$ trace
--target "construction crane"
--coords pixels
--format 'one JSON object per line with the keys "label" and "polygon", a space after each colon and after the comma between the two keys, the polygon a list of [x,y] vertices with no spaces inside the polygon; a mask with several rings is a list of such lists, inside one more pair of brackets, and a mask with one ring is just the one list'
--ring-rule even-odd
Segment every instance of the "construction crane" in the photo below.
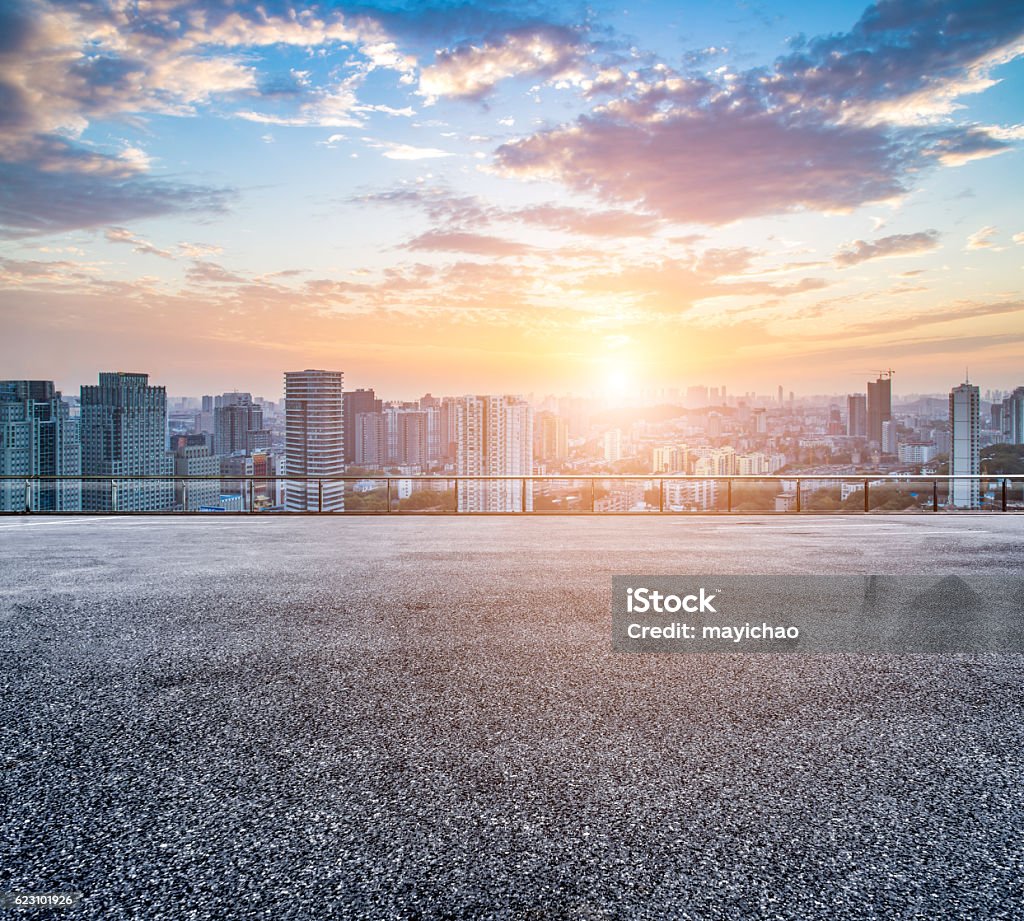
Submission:
{"label": "construction crane", "polygon": [[888,378],[891,379],[895,372],[893,369],[889,368],[887,369],[872,369],[863,373],[868,373],[877,374],[881,377],[883,375]]}

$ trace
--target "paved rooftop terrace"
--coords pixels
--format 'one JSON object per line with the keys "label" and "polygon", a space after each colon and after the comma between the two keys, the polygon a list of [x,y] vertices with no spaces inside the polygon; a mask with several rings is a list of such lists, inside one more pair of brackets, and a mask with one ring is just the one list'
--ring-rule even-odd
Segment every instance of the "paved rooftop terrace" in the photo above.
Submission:
{"label": "paved rooftop terrace", "polygon": [[80,890],[86,897],[65,918],[691,918],[1018,918],[1024,873],[1024,656],[630,656],[609,650],[610,577],[615,573],[1013,573],[1024,568],[1024,517],[1009,515],[910,517],[571,519],[0,518],[0,638],[3,648],[1,889]]}

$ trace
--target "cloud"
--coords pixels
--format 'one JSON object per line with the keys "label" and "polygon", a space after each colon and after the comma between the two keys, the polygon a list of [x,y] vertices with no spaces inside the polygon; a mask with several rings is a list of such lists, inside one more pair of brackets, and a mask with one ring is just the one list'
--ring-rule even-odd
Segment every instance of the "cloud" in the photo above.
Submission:
{"label": "cloud", "polygon": [[498,83],[508,78],[524,76],[542,76],[552,79],[563,77],[577,70],[584,52],[577,35],[569,29],[551,26],[509,33],[481,45],[468,43],[438,52],[432,65],[422,69],[419,80],[419,93],[427,98],[448,97],[468,99],[481,99],[488,95]]}
{"label": "cloud", "polygon": [[1024,245],[1024,232],[1020,232],[1013,235],[1012,239],[1014,243],[1020,245]]}
{"label": "cloud", "polygon": [[880,120],[915,123],[951,114],[956,108],[956,97],[984,90],[993,84],[988,72],[1024,52],[1024,6],[1017,0],[1002,3],[995,0],[883,0],[869,6],[849,32],[815,38],[779,61],[766,79],[768,90],[775,98],[808,97],[819,107],[828,108],[845,119]]}
{"label": "cloud", "polygon": [[357,74],[331,86],[305,92],[296,111],[289,108],[287,112],[269,113],[250,110],[240,110],[235,113],[237,117],[260,124],[288,127],[360,127],[362,124],[355,87],[362,81],[362,74]]}
{"label": "cloud", "polygon": [[405,244],[405,248],[414,251],[459,252],[498,257],[527,254],[532,249],[528,245],[488,235],[454,231],[450,232],[432,231],[418,236]]}
{"label": "cloud", "polygon": [[208,261],[196,259],[186,273],[186,281],[196,284],[216,283],[221,284],[240,284],[246,282],[246,278],[226,269],[222,265]]}
{"label": "cloud", "polygon": [[378,141],[371,138],[363,138],[364,143],[373,148],[384,150],[382,156],[388,159],[406,161],[412,161],[426,159],[434,159],[452,157],[454,153],[435,148],[427,148],[394,142]]}
{"label": "cloud", "polygon": [[[1018,137],[1014,128],[948,123],[951,99],[987,87],[985,73],[1024,52],[1024,3],[979,3],[974,0],[934,3],[927,0],[885,0],[870,8],[849,33],[814,40],[769,68],[684,76],[659,63],[624,76],[619,96],[564,125],[541,130],[497,148],[495,171],[515,178],[546,180],[617,203],[635,204],[671,220],[716,225],[751,217],[799,210],[848,211],[863,204],[901,198],[924,169],[956,165],[1011,150]],[[913,110],[919,117],[905,118],[900,106]],[[928,111],[925,96],[936,104]]]}
{"label": "cloud", "polygon": [[364,195],[352,200],[357,203],[382,204],[413,207],[421,210],[434,222],[459,227],[481,226],[490,222],[491,218],[490,210],[475,196],[467,195],[458,195],[445,188],[402,188]]}
{"label": "cloud", "polygon": [[[7,236],[126,222],[144,216],[223,206],[224,193],[168,178],[143,178],[152,168],[143,150],[127,145],[116,151],[85,142],[87,129],[99,120],[129,122],[154,114],[187,117],[218,103],[223,113],[270,126],[361,126],[364,113],[375,107],[360,107],[355,93],[368,72],[386,67],[408,76],[416,66],[414,60],[399,53],[378,21],[365,13],[349,16],[337,11],[296,10],[279,3],[247,9],[215,3],[192,3],[164,0],[145,4],[67,3],[62,0],[13,0],[0,7],[0,175],[16,191],[0,205],[2,233]],[[308,50],[353,45],[357,72],[341,81],[313,87],[308,71],[291,70],[286,77],[262,73],[260,50],[283,45]]]}
{"label": "cloud", "polygon": [[148,241],[121,227],[110,227],[105,233],[105,237],[108,242],[131,245],[135,253],[154,255],[167,259],[174,259],[174,255],[170,251],[159,249]]}
{"label": "cloud", "polygon": [[860,240],[847,244],[834,255],[834,260],[840,267],[848,267],[875,259],[904,256],[917,255],[932,251],[938,248],[940,235],[935,229],[915,233],[890,235],[871,242]]}
{"label": "cloud", "polygon": [[989,225],[981,228],[970,235],[967,241],[966,250],[970,251],[995,248],[994,238],[999,232],[997,227]]}
{"label": "cloud", "polygon": [[662,223],[658,217],[624,210],[591,210],[548,204],[504,211],[505,217],[570,233],[613,237],[646,236],[656,231]]}
{"label": "cloud", "polygon": [[514,208],[501,207],[487,204],[475,196],[459,195],[443,187],[429,188],[404,188],[362,196],[354,200],[363,203],[406,205],[420,209],[434,222],[452,228],[480,227],[502,222],[530,224],[577,235],[615,237],[646,236],[655,232],[662,224],[661,219],[653,215],[617,209],[605,210],[586,209],[550,203]]}
{"label": "cloud", "polygon": [[187,242],[182,242],[178,244],[179,251],[187,257],[198,260],[204,259],[208,256],[221,254],[224,248],[218,245]]}
{"label": "cloud", "polygon": [[[904,332],[924,327],[1024,312],[1024,301],[1011,300],[991,303],[961,302],[922,312],[900,315],[887,311],[884,316],[842,328],[841,334],[843,338],[863,338],[881,334]],[[837,334],[834,330],[812,338],[823,341],[834,340]]]}
{"label": "cloud", "polygon": [[651,117],[642,111],[647,105],[625,102],[615,110],[582,117],[572,126],[542,132],[500,147],[495,154],[500,173],[518,178],[556,180],[577,192],[594,194],[611,201],[634,204],[674,221],[721,224],[752,216],[798,209],[848,210],[866,202],[894,198],[906,191],[898,176],[907,157],[899,145],[875,129],[807,123],[720,104]]}
{"label": "cloud", "polygon": [[0,238],[17,238],[115,224],[172,213],[223,212],[235,195],[231,189],[209,187],[144,176],[112,158],[68,148],[65,154],[34,163],[0,162],[0,186],[6,191],[0,197]]}
{"label": "cloud", "polygon": [[828,284],[822,279],[809,277],[783,284],[761,280],[752,270],[757,253],[747,248],[713,248],[685,258],[635,263],[615,271],[590,270],[578,283],[579,291],[596,296],[611,296],[657,314],[676,315],[688,314],[701,302],[724,297],[784,297],[820,289]]}

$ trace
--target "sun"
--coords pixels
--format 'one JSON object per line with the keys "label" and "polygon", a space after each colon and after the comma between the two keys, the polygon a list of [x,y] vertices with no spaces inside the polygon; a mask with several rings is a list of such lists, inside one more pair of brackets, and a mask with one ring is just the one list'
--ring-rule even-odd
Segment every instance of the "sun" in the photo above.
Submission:
{"label": "sun", "polygon": [[633,384],[633,379],[629,369],[617,364],[604,370],[601,389],[602,394],[609,404],[614,406],[624,404],[632,394]]}

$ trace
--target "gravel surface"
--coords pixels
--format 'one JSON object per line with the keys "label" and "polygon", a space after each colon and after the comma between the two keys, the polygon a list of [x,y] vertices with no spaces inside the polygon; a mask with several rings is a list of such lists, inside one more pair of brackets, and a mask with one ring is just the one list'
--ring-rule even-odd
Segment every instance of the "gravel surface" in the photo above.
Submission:
{"label": "gravel surface", "polygon": [[0,636],[3,650],[1,890],[84,892],[75,909],[24,912],[22,917],[214,919],[386,918],[619,919],[1020,919],[1024,911],[1024,656],[632,656],[610,652],[608,611],[612,573],[763,572],[935,573],[1014,572],[1024,561],[1024,518],[974,516],[954,519],[675,520],[419,519],[0,520]]}

